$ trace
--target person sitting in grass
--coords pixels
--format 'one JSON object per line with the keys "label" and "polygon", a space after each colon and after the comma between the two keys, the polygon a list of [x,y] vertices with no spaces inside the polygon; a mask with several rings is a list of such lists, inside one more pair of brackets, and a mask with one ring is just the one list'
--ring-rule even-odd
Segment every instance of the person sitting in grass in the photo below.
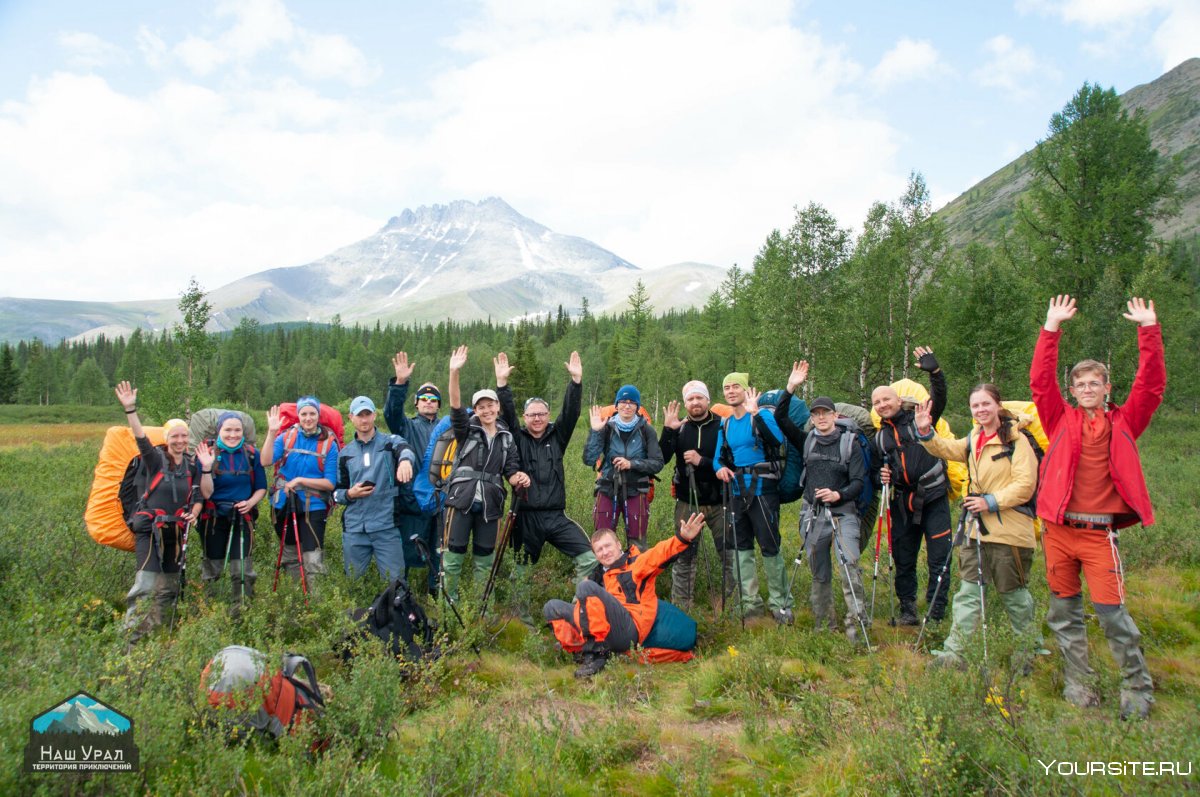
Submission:
{"label": "person sitting in grass", "polygon": [[[656,623],[661,607],[671,606],[656,597],[656,577],[695,542],[705,522],[705,514],[698,512],[681,521],[677,534],[643,552],[634,544],[622,551],[616,532],[609,528],[597,530],[591,537],[592,549],[600,565],[590,578],[577,584],[574,603],[553,599],[544,604],[543,615],[564,650],[577,653],[580,665],[574,673],[577,678],[591,677],[602,671],[612,653],[622,653],[646,641]],[[685,618],[683,612],[672,607],[673,612]]]}

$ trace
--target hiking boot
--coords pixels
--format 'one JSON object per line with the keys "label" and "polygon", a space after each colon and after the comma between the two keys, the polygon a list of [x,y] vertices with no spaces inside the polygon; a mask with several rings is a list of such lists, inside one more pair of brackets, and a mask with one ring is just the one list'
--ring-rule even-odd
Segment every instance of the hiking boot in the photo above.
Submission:
{"label": "hiking boot", "polygon": [[833,603],[832,583],[814,580],[810,584],[810,605],[814,620],[814,628],[818,631],[830,630],[834,628]]}
{"label": "hiking boot", "polygon": [[900,604],[900,612],[898,620],[898,625],[909,626],[917,626],[920,622],[916,612],[915,600],[902,600]]}
{"label": "hiking boot", "polygon": [[1143,720],[1148,719],[1154,701],[1152,696],[1142,693],[1122,690],[1121,697],[1120,720],[1138,719]]}
{"label": "hiking boot", "polygon": [[772,616],[779,625],[784,626],[789,626],[793,625],[795,620],[794,615],[791,609],[774,609],[772,612]]}
{"label": "hiking boot", "polygon": [[573,673],[576,678],[591,678],[603,670],[607,663],[608,657],[608,653],[594,653],[588,652],[582,654],[582,662]]}
{"label": "hiking boot", "polygon": [[1069,683],[1064,687],[1063,696],[1066,701],[1079,708],[1093,708],[1099,706],[1100,702],[1098,694],[1090,687],[1084,684],[1076,683]]}
{"label": "hiking boot", "polygon": [[763,567],[768,585],[769,605],[774,616],[779,612],[786,612],[789,617],[792,613],[793,601],[790,586],[787,581],[787,563],[782,555],[776,554],[772,556],[763,555]]}
{"label": "hiking boot", "polygon": [[591,574],[595,569],[598,563],[593,553],[588,551],[573,558],[572,562],[574,567],[574,580],[576,585],[589,578]]}
{"label": "hiking boot", "polygon": [[687,611],[691,610],[693,606],[695,581],[697,568],[695,553],[694,549],[688,549],[692,556],[687,558],[683,555],[676,559],[671,568],[671,603]]}
{"label": "hiking boot", "polygon": [[955,653],[943,650],[936,650],[932,651],[933,658],[927,663],[927,669],[931,670],[940,669],[955,669],[961,671],[967,670],[967,662]]}
{"label": "hiking boot", "polygon": [[1141,634],[1125,606],[1121,605],[1110,611],[1096,611],[1113,656],[1122,673],[1121,698],[1121,719],[1138,718],[1145,719],[1149,715],[1151,707],[1154,702],[1152,681],[1148,671],[1140,644]]}

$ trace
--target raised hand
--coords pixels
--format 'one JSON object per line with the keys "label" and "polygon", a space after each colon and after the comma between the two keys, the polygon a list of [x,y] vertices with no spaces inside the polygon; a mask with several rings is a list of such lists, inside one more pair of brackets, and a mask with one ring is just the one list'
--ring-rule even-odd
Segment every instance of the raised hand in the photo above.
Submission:
{"label": "raised hand", "polygon": [[396,478],[399,483],[404,484],[410,482],[413,477],[413,471],[412,464],[406,459],[402,459],[397,467],[396,474]]}
{"label": "raised hand", "polygon": [[704,525],[705,517],[703,513],[697,512],[692,514],[689,518],[680,521],[680,536],[684,539],[690,541],[694,540],[701,531]]}
{"label": "raised hand", "polygon": [[1147,301],[1139,297],[1134,297],[1127,302],[1127,308],[1128,312],[1122,314],[1124,318],[1137,323],[1142,326],[1150,326],[1157,323],[1157,319],[1153,301]]}
{"label": "raised hand", "polygon": [[200,463],[203,470],[211,470],[216,457],[212,448],[208,445],[207,441],[203,441],[196,446],[196,458]]}
{"label": "raised hand", "polygon": [[932,398],[918,404],[915,409],[914,414],[914,420],[918,433],[922,435],[928,434],[932,428]]}
{"label": "raised hand", "polygon": [[801,361],[794,362],[792,370],[787,383],[787,392],[792,393],[806,380],[809,368],[809,365],[805,359]]}
{"label": "raised hand", "polygon": [[455,372],[460,371],[467,361],[468,349],[467,345],[460,345],[452,354],[450,358],[449,367],[450,371]]}
{"label": "raised hand", "polygon": [[407,352],[399,352],[393,358],[392,362],[394,367],[396,380],[396,384],[407,384],[415,367],[415,362],[409,364]]}
{"label": "raised hand", "polygon": [[124,410],[136,409],[137,389],[132,387],[129,381],[122,381],[115,386],[115,393]]}
{"label": "raised hand", "polygon": [[267,415],[268,429],[268,434],[275,435],[280,431],[282,425],[282,421],[280,409],[278,405],[274,405],[269,408]]}
{"label": "raised hand", "polygon": [[936,372],[940,367],[931,347],[918,346],[914,350],[914,356],[916,357],[918,366],[921,370],[931,373]]}
{"label": "raised hand", "polygon": [[748,387],[745,392],[745,399],[743,405],[747,412],[754,414],[758,411],[758,400],[760,393],[756,388]]}
{"label": "raised hand", "polygon": [[675,400],[669,402],[664,408],[664,427],[678,430],[682,424],[682,420],[679,416],[680,402]]}
{"label": "raised hand", "polygon": [[1058,330],[1062,323],[1072,318],[1076,313],[1077,309],[1075,299],[1068,295],[1059,295],[1051,298],[1047,312],[1044,329],[1053,332]]}
{"label": "raised hand", "polygon": [[601,409],[598,405],[593,405],[589,411],[589,416],[590,426],[593,431],[599,432],[603,430],[605,421],[602,416]]}
{"label": "raised hand", "polygon": [[573,382],[580,384],[582,380],[583,369],[580,356],[577,351],[572,351],[569,360],[565,365]]}
{"label": "raised hand", "polygon": [[500,352],[493,358],[494,370],[497,386],[500,387],[506,386],[509,378],[515,366],[510,365],[506,352]]}

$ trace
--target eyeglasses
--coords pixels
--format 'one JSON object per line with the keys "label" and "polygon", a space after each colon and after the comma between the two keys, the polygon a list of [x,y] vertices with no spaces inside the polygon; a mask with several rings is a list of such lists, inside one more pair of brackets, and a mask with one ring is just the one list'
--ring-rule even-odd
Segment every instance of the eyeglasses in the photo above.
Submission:
{"label": "eyeglasses", "polygon": [[534,419],[547,418],[549,414],[548,412],[538,412],[534,413],[526,412],[524,415],[525,418],[530,419]]}
{"label": "eyeglasses", "polygon": [[1106,384],[1093,381],[1092,382],[1074,383],[1073,389],[1087,392],[1091,392],[1103,390]]}
{"label": "eyeglasses", "polygon": [[625,404],[634,406],[638,405],[636,401],[629,399],[623,399],[616,402],[616,405],[625,405]]}

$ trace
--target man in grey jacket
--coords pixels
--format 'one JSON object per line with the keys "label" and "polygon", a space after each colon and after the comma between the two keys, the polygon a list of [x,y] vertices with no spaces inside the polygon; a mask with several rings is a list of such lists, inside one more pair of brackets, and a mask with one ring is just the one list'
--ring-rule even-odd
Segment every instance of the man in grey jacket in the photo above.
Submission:
{"label": "man in grey jacket", "polygon": [[374,554],[378,571],[386,581],[404,575],[404,556],[401,535],[395,521],[394,507],[399,485],[411,482],[417,465],[417,457],[402,436],[378,433],[375,427],[376,407],[368,396],[358,396],[351,403],[350,412],[355,431],[354,439],[344,446],[338,456],[338,480],[334,493],[334,501],[346,507],[343,516],[343,548],[346,572],[351,578],[365,572]]}

